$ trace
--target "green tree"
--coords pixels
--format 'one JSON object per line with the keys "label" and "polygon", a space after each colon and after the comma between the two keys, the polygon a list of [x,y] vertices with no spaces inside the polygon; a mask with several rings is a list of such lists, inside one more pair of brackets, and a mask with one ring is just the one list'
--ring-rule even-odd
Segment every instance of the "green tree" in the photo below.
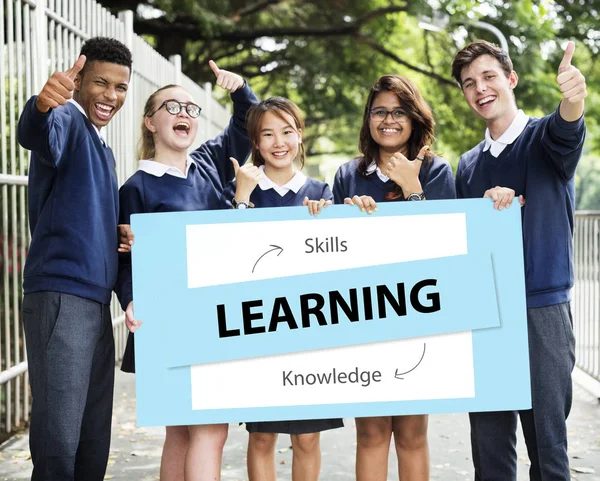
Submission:
{"label": "green tree", "polygon": [[[480,19],[499,28],[508,40],[511,56],[520,79],[516,94],[521,108],[534,115],[540,115],[556,108],[560,98],[555,79],[564,41],[574,39],[577,43],[574,64],[586,74],[590,95],[587,104],[588,144],[592,153],[600,150],[600,136],[597,132],[599,78],[597,55],[600,46],[600,0],[563,0],[552,2],[545,0],[504,1],[500,0],[431,0],[427,1],[377,0],[257,0],[252,3],[241,0],[101,0],[104,5],[116,9],[130,8],[136,12],[135,31],[149,39],[163,55],[182,54],[184,72],[199,83],[213,79],[207,60],[214,59],[221,67],[239,72],[249,79],[260,96],[283,95],[297,102],[307,114],[306,144],[310,155],[332,152],[348,156],[355,154],[364,101],[368,87],[383,73],[400,73],[408,76],[416,82],[433,108],[436,116],[438,141],[435,148],[455,164],[459,155],[482,139],[484,124],[469,113],[461,93],[449,75],[453,54],[467,42],[478,37],[497,42],[495,35],[472,24]],[[449,20],[441,32],[430,32],[419,27],[424,16],[434,17],[433,6]]]}

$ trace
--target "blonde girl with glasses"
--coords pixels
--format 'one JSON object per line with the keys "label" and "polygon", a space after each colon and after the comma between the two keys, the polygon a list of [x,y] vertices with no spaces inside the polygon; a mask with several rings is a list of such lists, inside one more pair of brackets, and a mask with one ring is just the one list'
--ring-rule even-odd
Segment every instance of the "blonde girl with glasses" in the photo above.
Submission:
{"label": "blonde girl with glasses", "polygon": [[[140,213],[222,209],[231,206],[223,197],[224,186],[234,178],[234,168],[229,158],[246,159],[251,149],[245,123],[248,110],[258,100],[243,78],[236,74],[220,69],[211,60],[210,65],[216,77],[216,83],[230,92],[234,107],[233,115],[229,124],[219,136],[205,143],[188,155],[188,150],[196,137],[201,109],[186,90],[176,85],[168,85],[154,92],[147,101],[144,110],[138,169],[120,189],[120,224],[129,224],[131,214]],[[167,426],[160,471],[160,481],[212,481],[220,479],[222,454],[228,431],[228,424],[215,425]],[[126,313],[126,324],[130,332],[121,369],[126,372],[135,372],[134,351],[134,333],[142,323],[134,318],[131,273],[131,260],[127,245],[122,244],[119,279],[116,289],[122,306]]]}

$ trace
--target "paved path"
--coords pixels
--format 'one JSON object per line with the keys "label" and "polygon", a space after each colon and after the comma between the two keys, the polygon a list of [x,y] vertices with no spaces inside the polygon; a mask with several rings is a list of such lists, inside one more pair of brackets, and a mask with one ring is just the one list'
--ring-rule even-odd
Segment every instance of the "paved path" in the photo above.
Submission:
{"label": "paved path", "polygon": [[[135,389],[133,376],[117,371],[113,425],[113,437],[108,471],[105,479],[129,481],[157,481],[164,432],[164,428],[137,428],[135,424]],[[469,441],[468,420],[466,414],[433,415],[430,419],[429,433],[431,456],[431,479],[449,481],[473,480]],[[568,422],[572,479],[583,481],[600,481],[600,406],[599,401],[575,385],[575,398],[572,412]],[[321,479],[325,481],[348,481],[354,479],[355,432],[353,420],[348,419],[345,428],[322,433],[322,454],[323,462]],[[17,481],[29,479],[31,467],[28,449],[28,436],[24,434],[12,438],[0,447],[0,481]],[[245,456],[247,435],[243,426],[231,425],[225,450],[221,481],[239,481],[246,480]],[[288,436],[281,435],[278,442],[277,462],[278,480],[289,480],[291,476],[291,450]],[[527,481],[527,456],[523,440],[519,437],[518,445],[519,467],[518,481]],[[390,456],[389,480],[398,481],[394,456]]]}

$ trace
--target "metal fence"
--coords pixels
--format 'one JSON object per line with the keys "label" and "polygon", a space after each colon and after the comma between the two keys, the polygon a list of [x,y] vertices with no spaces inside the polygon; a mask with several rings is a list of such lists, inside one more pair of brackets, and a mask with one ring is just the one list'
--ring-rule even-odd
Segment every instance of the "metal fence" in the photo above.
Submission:
{"label": "metal fence", "polygon": [[575,217],[574,248],[574,256],[575,284],[572,294],[572,300],[576,341],[576,359],[577,367],[600,383],[600,211],[577,211]]}
{"label": "metal fence", "polygon": [[[203,108],[196,145],[220,132],[230,119],[230,111],[213,100],[210,83],[202,88],[181,73],[181,63],[179,55],[167,60],[133,32],[133,12],[122,12],[117,19],[93,0],[0,0],[0,264],[0,438],[28,421],[29,401],[26,355],[20,315],[21,301],[22,270],[30,238],[27,215],[26,196],[29,153],[17,144],[16,129],[19,114],[28,98],[39,91],[51,73],[68,69],[77,58],[83,41],[94,36],[109,36],[119,39],[132,50],[134,63],[129,94],[124,106],[107,128],[106,136],[115,154],[119,182],[124,182],[136,169],[135,147],[140,128],[144,103],[150,94],[159,87],[171,83],[183,85]],[[113,301],[113,317],[117,355],[122,354],[126,335],[122,314],[117,303]]]}

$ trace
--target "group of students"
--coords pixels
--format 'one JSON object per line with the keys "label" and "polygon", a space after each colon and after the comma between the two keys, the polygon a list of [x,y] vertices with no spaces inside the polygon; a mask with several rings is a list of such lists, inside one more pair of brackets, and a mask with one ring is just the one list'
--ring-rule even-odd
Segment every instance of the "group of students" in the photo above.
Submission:
{"label": "group of students", "polygon": [[[34,466],[32,480],[103,480],[110,441],[114,367],[114,346],[108,305],[113,287],[117,293],[130,331],[122,369],[135,372],[133,334],[142,324],[134,316],[129,245],[125,228],[119,241],[117,224],[127,225],[134,213],[305,205],[314,216],[330,203],[355,205],[370,215],[379,202],[488,197],[497,209],[507,208],[518,195],[522,208],[533,410],[518,412],[474,413],[469,416],[476,481],[516,480],[515,421],[520,414],[531,461],[531,480],[569,480],[565,421],[571,404],[571,372],[575,361],[569,294],[572,283],[572,229],[574,205],[574,174],[585,136],[583,110],[586,91],[584,76],[571,64],[574,46],[569,43],[557,79],[562,96],[558,110],[542,119],[529,118],[517,108],[513,92],[518,80],[508,54],[489,42],[475,41],[456,54],[452,72],[473,112],[487,122],[486,139],[461,157],[455,180],[450,165],[430,149],[434,141],[434,115],[418,89],[407,77],[385,74],[369,90],[359,137],[359,156],[339,167],[332,187],[304,175],[303,117],[299,108],[289,99],[275,97],[259,102],[243,77],[210,64],[219,86],[229,90],[234,106],[231,122],[220,135],[187,154],[196,136],[200,108],[185,88],[168,84],[151,95],[144,108],[139,168],[118,190],[114,157],[104,141],[101,130],[124,103],[131,73],[131,53],[115,39],[93,38],[84,43],[80,58],[70,70],[53,74],[38,96],[28,102],[19,121],[18,141],[32,152],[29,174],[29,210],[32,241],[24,272],[23,317],[28,349],[32,403],[30,447]],[[387,479],[388,453],[393,436],[401,480],[418,481],[430,479],[426,415],[357,418],[356,476],[358,481]],[[249,422],[248,473],[250,481],[275,480],[275,445],[278,433],[290,433],[293,450],[292,480],[317,480],[321,466],[319,432],[343,426],[342,419]],[[167,426],[160,471],[161,480],[218,480],[229,425]]]}

